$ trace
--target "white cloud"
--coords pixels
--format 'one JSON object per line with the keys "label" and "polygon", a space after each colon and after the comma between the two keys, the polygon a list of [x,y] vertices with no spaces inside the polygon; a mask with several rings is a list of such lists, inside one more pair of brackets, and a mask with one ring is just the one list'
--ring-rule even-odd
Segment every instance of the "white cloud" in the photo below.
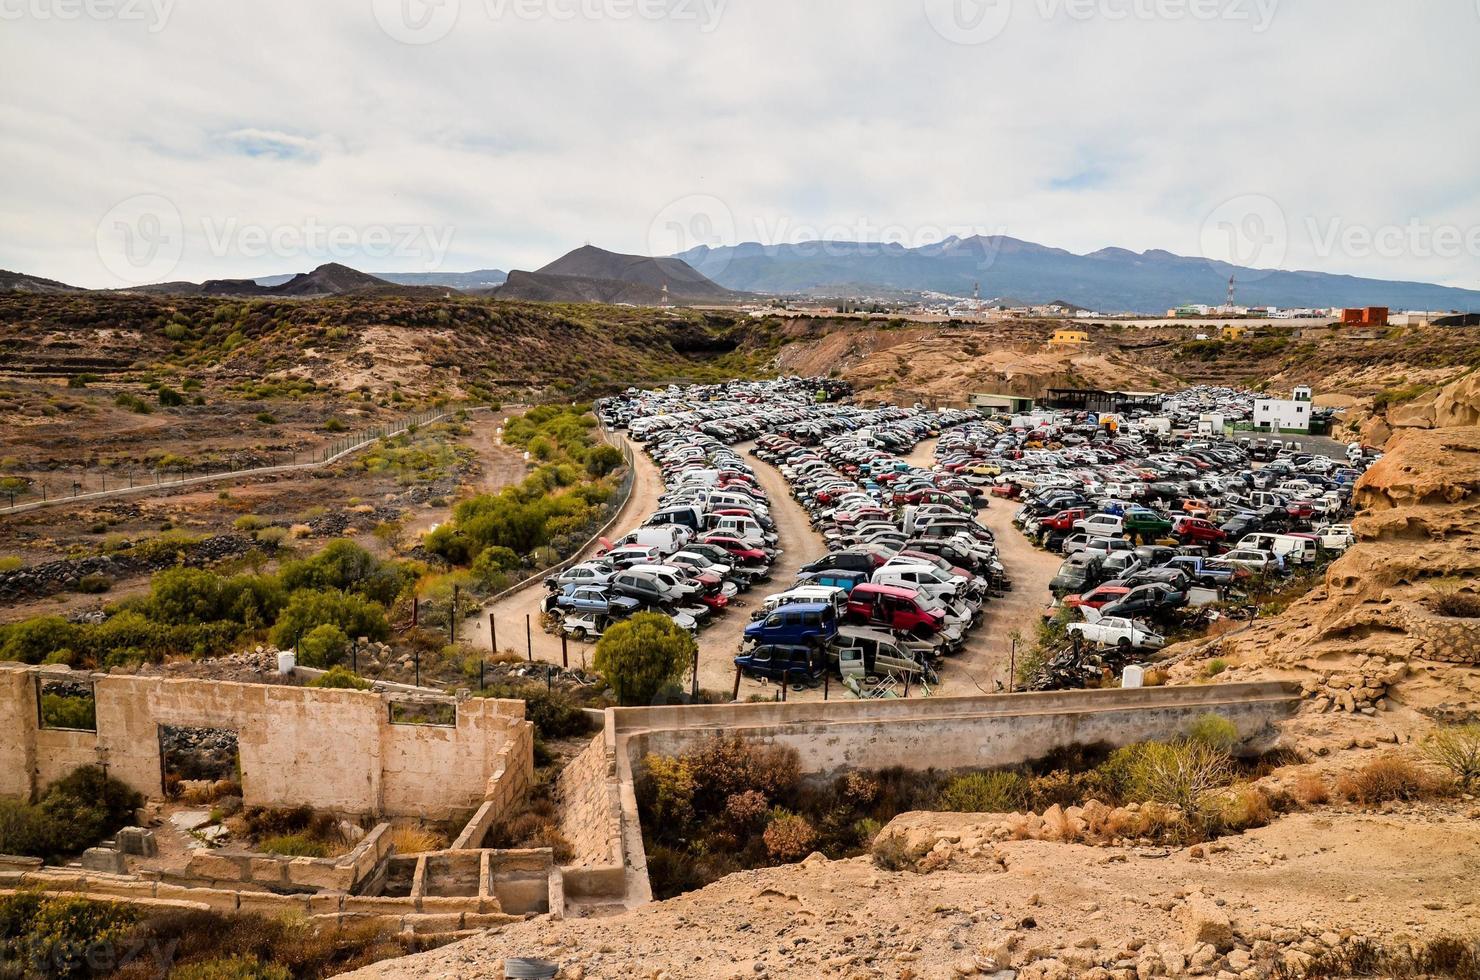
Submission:
{"label": "white cloud", "polygon": [[[163,195],[180,211],[185,242],[174,278],[258,275],[302,269],[315,259],[285,232],[281,253],[243,249],[220,228],[367,230],[405,227],[453,232],[444,268],[534,267],[587,240],[620,250],[644,251],[654,222],[672,202],[696,194],[724,201],[739,239],[810,230],[984,230],[1086,252],[1107,245],[1197,253],[1205,219],[1228,200],[1254,194],[1276,201],[1287,217],[1286,267],[1480,286],[1480,255],[1423,248],[1386,231],[1413,225],[1462,233],[1480,226],[1480,196],[1473,175],[1480,134],[1472,97],[1480,87],[1480,18],[1472,4],[1216,0],[1012,0],[1000,33],[984,44],[952,44],[933,27],[922,0],[550,0],[576,17],[537,16],[517,0],[441,0],[434,17],[456,8],[445,37],[427,44],[400,44],[379,27],[382,0],[258,0],[246,5],[177,0],[161,21],[47,18],[34,13],[59,0],[0,0],[16,16],[0,22],[0,140],[7,178],[0,182],[0,266],[89,285],[117,284],[95,241],[98,220],[137,195]],[[354,263],[370,269],[422,268],[431,251]],[[1396,248],[1360,249],[1331,228],[1373,231]],[[1227,14],[1273,10],[1264,31]]]}

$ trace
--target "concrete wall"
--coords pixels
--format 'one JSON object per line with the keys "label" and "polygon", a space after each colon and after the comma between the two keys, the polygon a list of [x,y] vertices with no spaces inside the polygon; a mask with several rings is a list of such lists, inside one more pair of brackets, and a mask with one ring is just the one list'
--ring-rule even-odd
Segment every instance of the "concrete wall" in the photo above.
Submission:
{"label": "concrete wall", "polygon": [[523,720],[523,702],[471,699],[457,703],[455,727],[392,725],[388,716],[392,696],[366,692],[116,675],[94,675],[97,733],[47,730],[39,727],[36,679],[44,669],[0,663],[0,792],[7,797],[31,797],[76,767],[106,759],[110,774],[151,798],[161,795],[160,726],[232,729],[238,733],[244,802],[254,806],[306,805],[346,814],[450,819],[472,813],[494,792],[509,799],[525,792],[532,772],[532,726]]}
{"label": "concrete wall", "polygon": [[676,755],[723,731],[797,749],[805,772],[827,773],[849,768],[930,767],[941,769],[1002,766],[1022,762],[1068,744],[1104,742],[1115,745],[1174,735],[1203,713],[1217,712],[1236,724],[1246,740],[1274,735],[1273,722],[1289,714],[1297,700],[1284,684],[1272,683],[1027,694],[986,697],[705,706],[679,709],[669,707],[622,709],[614,712],[617,729],[634,761],[646,754]]}
{"label": "concrete wall", "polygon": [[731,734],[797,749],[805,773],[824,774],[851,768],[985,768],[1021,763],[1068,744],[1103,742],[1115,745],[1174,736],[1200,715],[1214,711],[1233,722],[1246,742],[1263,747],[1277,740],[1276,723],[1292,714],[1299,703],[1298,687],[1282,683],[1251,683],[950,698],[744,704],[608,709],[604,742],[614,761],[620,812],[624,881],[609,875],[591,884],[590,894],[633,907],[652,901],[633,781],[645,754],[679,754],[718,734]]}

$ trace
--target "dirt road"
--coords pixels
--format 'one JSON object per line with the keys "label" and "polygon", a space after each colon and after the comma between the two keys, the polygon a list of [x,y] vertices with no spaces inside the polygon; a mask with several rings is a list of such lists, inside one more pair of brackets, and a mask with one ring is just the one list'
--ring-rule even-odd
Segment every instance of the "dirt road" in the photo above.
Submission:
{"label": "dirt road", "polygon": [[[459,639],[480,649],[491,650],[489,617],[491,613],[496,625],[499,650],[527,656],[531,645],[534,659],[556,664],[562,664],[562,644],[559,636],[544,633],[539,625],[540,606],[546,594],[542,581],[536,581],[522,590],[484,608],[477,617],[464,623]],[[656,509],[664,487],[660,471],[638,447],[634,447],[636,478],[630,498],[620,513],[614,529],[615,533],[623,533],[636,526]],[[567,646],[571,666],[589,665],[594,644],[569,641]],[[581,557],[589,557],[596,551],[593,545]],[[526,616],[530,643],[526,644]],[[626,440],[618,434],[617,440]]]}
{"label": "dirt road", "polygon": [[[988,601],[981,624],[972,633],[961,653],[947,660],[941,672],[941,684],[936,690],[936,695],[959,696],[996,693],[999,681],[1005,690],[1009,684],[1013,632],[1020,631],[1019,650],[1032,641],[1041,610],[1049,603],[1048,584],[1060,565],[1058,558],[1033,547],[1011,522],[1017,504],[992,497],[988,507],[978,512],[977,519],[995,534],[1001,560],[1016,588],[1002,598]],[[913,465],[928,468],[934,466],[936,439],[919,444],[906,458]]]}

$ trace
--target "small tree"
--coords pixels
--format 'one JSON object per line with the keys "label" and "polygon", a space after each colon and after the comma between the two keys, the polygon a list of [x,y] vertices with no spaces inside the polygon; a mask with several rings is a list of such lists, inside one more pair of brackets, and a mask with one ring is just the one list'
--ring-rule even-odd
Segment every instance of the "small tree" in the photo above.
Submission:
{"label": "small tree", "polygon": [[609,684],[621,705],[628,706],[651,703],[667,685],[679,679],[692,664],[696,653],[696,645],[692,637],[669,617],[655,613],[642,613],[614,626],[603,635],[596,648],[594,665]]}
{"label": "small tree", "polygon": [[342,661],[349,647],[349,642],[344,632],[337,626],[327,623],[316,627],[300,639],[299,652],[303,665],[308,667],[323,668],[331,667]]}
{"label": "small tree", "polygon": [[1436,729],[1424,742],[1423,753],[1429,761],[1449,771],[1459,780],[1463,789],[1467,791],[1472,783],[1480,776],[1480,722]]}

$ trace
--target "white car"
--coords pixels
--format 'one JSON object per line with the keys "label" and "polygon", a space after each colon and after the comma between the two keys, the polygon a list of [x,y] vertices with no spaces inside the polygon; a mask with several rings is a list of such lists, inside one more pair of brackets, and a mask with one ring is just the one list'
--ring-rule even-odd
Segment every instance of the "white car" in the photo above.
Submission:
{"label": "white car", "polygon": [[1356,536],[1351,525],[1347,524],[1334,524],[1318,528],[1315,533],[1322,547],[1334,551],[1345,551],[1356,543]]}
{"label": "white car", "polygon": [[1074,521],[1073,528],[1077,531],[1084,531],[1092,537],[1121,537],[1124,532],[1124,522],[1122,517],[1109,514],[1094,514],[1082,519]]}
{"label": "white car", "polygon": [[[1165,645],[1165,638],[1132,619],[1120,617],[1104,616],[1095,620],[1070,624],[1066,630],[1072,636],[1077,635],[1085,641],[1101,647],[1113,646],[1122,648],[1159,649]],[[1086,615],[1094,611],[1085,609]]]}

